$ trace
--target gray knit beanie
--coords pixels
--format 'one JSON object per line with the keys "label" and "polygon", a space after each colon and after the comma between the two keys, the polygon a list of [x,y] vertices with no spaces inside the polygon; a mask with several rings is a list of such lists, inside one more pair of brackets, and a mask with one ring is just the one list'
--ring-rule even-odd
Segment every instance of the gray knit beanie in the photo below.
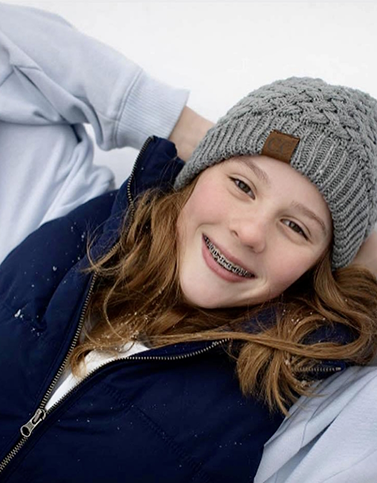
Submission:
{"label": "gray knit beanie", "polygon": [[252,92],[240,101],[210,129],[178,176],[174,187],[178,189],[186,185],[204,169],[234,156],[262,154],[287,162],[316,185],[327,203],[332,216],[334,237],[332,265],[334,269],[346,266],[352,261],[361,245],[373,229],[377,216],[377,189],[376,182],[377,160],[377,101],[364,92],[346,87],[330,85],[320,79],[291,77],[262,87]]}

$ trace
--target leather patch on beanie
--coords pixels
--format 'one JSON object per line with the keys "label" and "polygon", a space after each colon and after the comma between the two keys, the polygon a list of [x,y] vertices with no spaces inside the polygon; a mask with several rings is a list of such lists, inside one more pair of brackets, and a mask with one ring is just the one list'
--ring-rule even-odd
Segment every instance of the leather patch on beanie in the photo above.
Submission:
{"label": "leather patch on beanie", "polygon": [[293,152],[300,140],[299,138],[290,135],[274,130],[269,135],[263,147],[261,154],[267,156],[277,159],[281,161],[289,163],[291,159]]}

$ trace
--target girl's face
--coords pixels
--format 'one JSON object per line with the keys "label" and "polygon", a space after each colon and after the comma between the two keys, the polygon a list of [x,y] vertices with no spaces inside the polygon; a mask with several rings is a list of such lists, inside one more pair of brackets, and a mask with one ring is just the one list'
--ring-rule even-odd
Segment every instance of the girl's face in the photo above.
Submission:
{"label": "girl's face", "polygon": [[255,305],[271,299],[282,293],[316,263],[329,246],[332,238],[332,227],[331,216],[326,203],[315,185],[288,164],[265,156],[243,156],[228,160],[205,170],[199,177],[192,193],[178,218],[179,278],[182,291],[189,302],[203,308],[213,308]]}

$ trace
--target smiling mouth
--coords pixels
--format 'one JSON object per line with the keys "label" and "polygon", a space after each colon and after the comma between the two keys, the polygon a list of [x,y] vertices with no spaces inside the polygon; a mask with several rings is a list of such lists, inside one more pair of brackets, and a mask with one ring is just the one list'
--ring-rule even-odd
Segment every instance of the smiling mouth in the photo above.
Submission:
{"label": "smiling mouth", "polygon": [[226,270],[239,276],[245,278],[254,278],[255,275],[243,268],[229,261],[212,243],[209,238],[203,235],[204,240],[207,247],[212,257],[220,266]]}

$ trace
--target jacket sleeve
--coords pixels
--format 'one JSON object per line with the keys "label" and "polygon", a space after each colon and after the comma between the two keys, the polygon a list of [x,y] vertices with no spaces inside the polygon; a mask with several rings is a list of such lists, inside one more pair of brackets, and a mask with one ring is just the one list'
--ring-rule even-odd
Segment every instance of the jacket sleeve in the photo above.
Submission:
{"label": "jacket sleeve", "polygon": [[93,127],[97,144],[103,150],[131,146],[139,149],[146,137],[152,134],[163,137],[168,137],[187,101],[188,91],[170,87],[148,76],[139,66],[108,46],[81,33],[60,17],[45,11],[0,3],[0,121],[30,125],[90,123]]}

